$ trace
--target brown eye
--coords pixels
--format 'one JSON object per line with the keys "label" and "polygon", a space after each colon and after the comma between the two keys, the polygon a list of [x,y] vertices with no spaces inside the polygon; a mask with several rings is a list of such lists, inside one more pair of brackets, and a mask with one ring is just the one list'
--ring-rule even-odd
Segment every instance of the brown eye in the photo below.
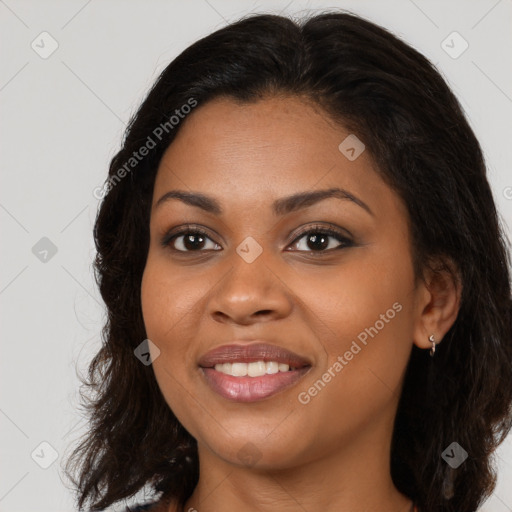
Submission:
{"label": "brown eye", "polygon": [[345,247],[352,246],[353,242],[345,236],[340,233],[333,230],[319,227],[321,228],[313,228],[308,230],[295,239],[293,246],[300,251],[315,252],[327,252]]}
{"label": "brown eye", "polygon": [[197,229],[188,229],[172,234],[172,236],[166,236],[163,241],[163,246],[170,246],[171,249],[180,252],[196,252],[204,250],[219,250],[220,246],[209,237],[204,231]]}

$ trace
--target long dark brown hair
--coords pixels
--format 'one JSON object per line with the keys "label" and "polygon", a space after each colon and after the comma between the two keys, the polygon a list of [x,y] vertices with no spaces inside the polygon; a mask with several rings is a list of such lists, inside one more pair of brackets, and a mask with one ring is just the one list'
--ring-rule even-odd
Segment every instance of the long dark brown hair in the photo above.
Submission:
{"label": "long dark brown hair", "polygon": [[[91,363],[82,396],[91,427],[68,461],[67,470],[76,487],[79,509],[100,510],[149,487],[157,497],[174,499],[183,505],[198,482],[197,443],[178,421],[163,398],[151,366],[142,365],[133,351],[146,337],[140,301],[141,281],[149,246],[149,222],[153,185],[160,158],[186,120],[169,124],[170,116],[196,101],[199,106],[220,95],[248,103],[272,95],[293,95],[307,98],[319,106],[327,116],[362,139],[377,165],[381,175],[407,204],[413,240],[413,258],[418,279],[434,259],[453,262],[463,284],[459,315],[433,357],[413,346],[396,417],[391,454],[391,474],[397,489],[415,501],[422,512],[472,512],[492,493],[496,480],[491,456],[512,427],[512,313],[508,249],[487,179],[481,148],[456,98],[433,65],[422,55],[378,25],[346,12],[328,12],[297,22],[281,16],[254,15],[233,23],[194,43],[165,68],[129,124],[121,148],[110,164],[108,185],[97,216],[94,233],[97,252],[95,266],[97,281],[108,312],[102,347]],[[468,453],[467,461],[453,470],[440,455],[454,441]],[[154,144],[147,155],[130,168],[126,165],[150,136]]]}

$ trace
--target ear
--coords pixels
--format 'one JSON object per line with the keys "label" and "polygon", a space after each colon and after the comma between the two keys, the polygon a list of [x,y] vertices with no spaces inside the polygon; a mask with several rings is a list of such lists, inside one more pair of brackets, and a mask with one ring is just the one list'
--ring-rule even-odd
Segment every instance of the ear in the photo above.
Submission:
{"label": "ear", "polygon": [[420,348],[427,349],[432,347],[429,337],[433,334],[436,344],[440,342],[456,320],[459,311],[462,289],[462,285],[459,272],[455,265],[450,261],[443,260],[429,267],[420,281],[417,289],[415,306],[416,310],[414,332],[414,344]]}

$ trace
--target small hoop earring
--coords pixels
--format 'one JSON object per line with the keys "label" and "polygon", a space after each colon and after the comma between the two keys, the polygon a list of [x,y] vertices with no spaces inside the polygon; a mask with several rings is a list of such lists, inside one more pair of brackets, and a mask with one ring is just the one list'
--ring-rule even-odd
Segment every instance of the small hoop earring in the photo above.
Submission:
{"label": "small hoop earring", "polygon": [[433,357],[435,352],[436,346],[435,339],[433,334],[432,333],[429,337],[429,340],[432,344],[432,346],[430,350],[430,356]]}

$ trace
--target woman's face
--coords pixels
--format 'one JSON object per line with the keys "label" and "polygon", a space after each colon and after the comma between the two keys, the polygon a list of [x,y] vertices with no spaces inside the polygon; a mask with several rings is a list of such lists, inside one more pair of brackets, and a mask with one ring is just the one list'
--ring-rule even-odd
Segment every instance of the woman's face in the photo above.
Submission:
{"label": "woman's face", "polygon": [[[265,468],[287,468],[335,454],[350,447],[389,442],[402,381],[418,325],[424,288],[415,287],[407,212],[398,195],[377,175],[368,151],[348,132],[328,121],[323,113],[296,97],[264,99],[252,104],[239,104],[229,99],[217,99],[196,108],[184,122],[176,139],[164,154],[156,178],[150,223],[151,243],[142,282],[142,308],[148,338],[160,349],[152,365],[163,396],[181,423],[198,440],[200,453],[235,464]],[[172,190],[188,195],[177,199]]]}

